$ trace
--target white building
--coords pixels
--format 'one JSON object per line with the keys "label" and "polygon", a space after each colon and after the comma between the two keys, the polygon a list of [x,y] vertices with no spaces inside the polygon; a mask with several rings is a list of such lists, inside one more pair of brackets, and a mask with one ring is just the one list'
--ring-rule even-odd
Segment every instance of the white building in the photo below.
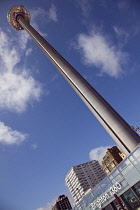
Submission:
{"label": "white building", "polygon": [[71,169],[66,176],[66,178],[65,180],[68,187],[76,204],[86,195],[86,191],[95,187],[101,180],[105,178],[106,175],[105,174],[98,161],[96,160],[95,160],[75,166],[71,168]]}

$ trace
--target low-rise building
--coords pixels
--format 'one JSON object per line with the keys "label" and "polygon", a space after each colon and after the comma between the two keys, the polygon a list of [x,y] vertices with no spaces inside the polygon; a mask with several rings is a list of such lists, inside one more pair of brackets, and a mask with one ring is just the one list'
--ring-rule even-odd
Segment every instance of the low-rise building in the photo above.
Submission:
{"label": "low-rise building", "polygon": [[112,148],[108,148],[106,154],[103,158],[102,164],[102,168],[105,173],[108,174],[124,159],[125,155],[122,153],[121,152],[118,148],[117,146],[113,146]]}

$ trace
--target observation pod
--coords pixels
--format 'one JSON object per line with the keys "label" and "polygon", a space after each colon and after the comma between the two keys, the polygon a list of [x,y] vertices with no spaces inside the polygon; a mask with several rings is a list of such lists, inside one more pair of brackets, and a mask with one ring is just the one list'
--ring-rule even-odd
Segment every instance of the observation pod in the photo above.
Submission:
{"label": "observation pod", "polygon": [[49,59],[55,66],[57,69],[63,76],[80,97],[87,106],[102,125],[110,135],[123,152],[127,155],[135,149],[140,142],[140,137],[128,124],[109,104],[77,71],[50,45],[30,24],[30,16],[27,10],[22,6],[15,6],[9,11],[8,15],[8,19],[11,25],[17,30],[21,30],[25,29],[27,32]]}

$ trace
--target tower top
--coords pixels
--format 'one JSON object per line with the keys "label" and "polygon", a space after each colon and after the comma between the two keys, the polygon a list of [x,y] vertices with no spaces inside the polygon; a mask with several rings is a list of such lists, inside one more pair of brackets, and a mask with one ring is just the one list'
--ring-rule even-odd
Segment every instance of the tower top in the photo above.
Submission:
{"label": "tower top", "polygon": [[23,30],[23,27],[18,23],[17,18],[19,15],[23,17],[26,21],[30,23],[30,18],[31,20],[29,12],[23,7],[25,6],[15,6],[13,7],[12,7],[7,16],[9,23],[17,30]]}

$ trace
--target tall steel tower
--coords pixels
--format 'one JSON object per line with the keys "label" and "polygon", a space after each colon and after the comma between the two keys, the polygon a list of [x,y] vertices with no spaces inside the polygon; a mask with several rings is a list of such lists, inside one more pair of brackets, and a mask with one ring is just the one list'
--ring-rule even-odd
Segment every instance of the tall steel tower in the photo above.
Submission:
{"label": "tall steel tower", "polygon": [[91,111],[106,130],[114,140],[123,152],[128,155],[132,151],[134,150],[136,146],[140,143],[140,137],[127,123],[103,98],[77,71],[50,45],[30,24],[30,16],[27,10],[22,6],[15,6],[9,11],[8,15],[8,19],[11,25],[17,30],[21,30],[25,29],[27,32],[37,44],[55,66],[57,69],[63,76],[76,92]]}

